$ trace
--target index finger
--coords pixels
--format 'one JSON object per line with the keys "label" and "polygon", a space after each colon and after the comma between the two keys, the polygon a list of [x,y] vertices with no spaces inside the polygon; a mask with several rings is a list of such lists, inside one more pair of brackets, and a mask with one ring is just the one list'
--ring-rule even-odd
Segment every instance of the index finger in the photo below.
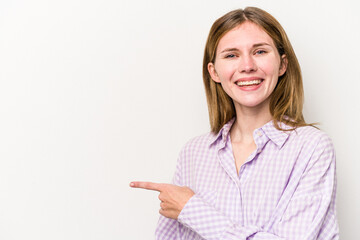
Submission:
{"label": "index finger", "polygon": [[149,182],[143,182],[135,181],[137,182],[132,182],[130,183],[130,187],[135,188],[140,188],[150,190],[159,191],[159,193],[162,189],[162,185],[164,184]]}

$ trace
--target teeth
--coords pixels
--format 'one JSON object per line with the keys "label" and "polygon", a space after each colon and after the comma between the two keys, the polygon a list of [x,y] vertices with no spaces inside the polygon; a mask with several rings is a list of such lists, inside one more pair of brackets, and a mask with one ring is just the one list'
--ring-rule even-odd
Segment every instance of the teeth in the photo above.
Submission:
{"label": "teeth", "polygon": [[256,85],[261,83],[261,80],[253,80],[249,81],[239,81],[235,83],[239,86],[243,86]]}

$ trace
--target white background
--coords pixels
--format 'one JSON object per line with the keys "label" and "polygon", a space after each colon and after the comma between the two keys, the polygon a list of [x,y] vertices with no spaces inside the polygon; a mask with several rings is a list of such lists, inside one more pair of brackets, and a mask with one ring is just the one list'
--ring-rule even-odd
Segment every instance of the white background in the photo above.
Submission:
{"label": "white background", "polygon": [[303,71],[306,101],[304,111],[307,122],[321,122],[320,127],[332,137],[337,151],[338,197],[338,215],[342,239],[357,239],[360,220],[360,198],[359,127],[360,25],[359,4],[356,0],[328,1],[303,0],[294,2],[284,0],[234,1],[204,0],[162,1],[68,0],[58,1],[36,0],[1,0],[0,6],[0,240],[42,239],[152,239],[158,216],[158,202],[156,193],[128,188],[131,180],[171,181],[178,153],[187,140],[209,130],[207,109],[201,74],[203,49],[210,26],[219,17],[231,10],[248,6],[258,6],[268,11],[279,20],[287,32],[299,59]]}

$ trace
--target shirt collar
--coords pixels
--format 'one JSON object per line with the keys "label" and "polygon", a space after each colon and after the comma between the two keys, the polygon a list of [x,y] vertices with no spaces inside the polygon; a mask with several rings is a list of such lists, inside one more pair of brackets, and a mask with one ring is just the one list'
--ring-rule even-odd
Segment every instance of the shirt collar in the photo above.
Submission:
{"label": "shirt collar", "polygon": [[225,124],[220,130],[217,134],[213,133],[212,133],[210,138],[209,145],[210,145],[214,144],[217,140],[222,138],[223,139],[225,140],[226,139],[235,120],[235,118],[233,118]]}
{"label": "shirt collar", "polygon": [[[261,127],[255,130],[256,131],[262,130],[269,139],[273,142],[280,148],[283,146],[290,134],[290,132],[286,132],[281,130],[276,129],[275,125],[274,127],[274,123],[272,120],[267,123]],[[218,139],[223,139],[225,142],[227,138],[231,128],[235,120],[235,118],[233,118],[223,126],[217,134],[212,133],[209,140],[209,145],[211,145],[215,143]],[[285,124],[280,122],[279,125],[283,130],[291,129],[291,127]]]}
{"label": "shirt collar", "polygon": [[[273,142],[280,148],[282,147],[288,138],[290,134],[291,131],[287,131],[279,130],[275,127],[274,123],[272,120],[270,121],[260,128],[271,141]],[[280,128],[285,130],[292,129],[292,127],[285,124],[281,122],[278,122]]]}

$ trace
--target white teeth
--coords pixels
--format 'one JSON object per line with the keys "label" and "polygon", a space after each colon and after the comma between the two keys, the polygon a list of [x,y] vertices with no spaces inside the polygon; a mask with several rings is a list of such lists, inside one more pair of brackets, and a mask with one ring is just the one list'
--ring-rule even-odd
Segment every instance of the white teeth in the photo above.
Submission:
{"label": "white teeth", "polygon": [[261,80],[253,80],[249,81],[239,81],[235,83],[239,86],[243,86],[256,85],[261,83]]}

